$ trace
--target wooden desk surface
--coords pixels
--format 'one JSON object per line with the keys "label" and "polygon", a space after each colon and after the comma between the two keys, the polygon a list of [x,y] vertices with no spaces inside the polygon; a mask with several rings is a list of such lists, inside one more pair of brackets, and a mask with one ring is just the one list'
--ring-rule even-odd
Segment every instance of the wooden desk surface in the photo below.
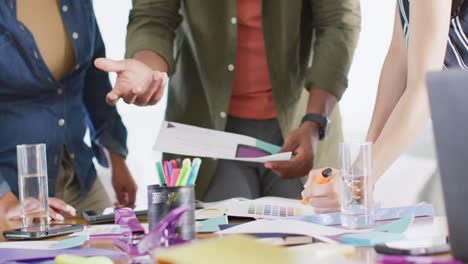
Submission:
{"label": "wooden desk surface", "polygon": [[[376,259],[377,255],[373,248],[361,247],[357,249],[355,256],[351,259],[359,261],[363,263],[376,263]],[[439,217],[434,218],[430,217],[423,218],[417,218],[414,223],[421,224],[429,224],[433,225],[437,233],[442,234],[446,234],[445,218]],[[103,249],[114,250],[121,250],[116,247],[112,244],[112,239],[94,239],[87,242],[82,246],[87,247],[91,247]],[[17,221],[0,221],[0,232],[11,229],[18,228],[20,227],[20,223]],[[79,218],[66,219],[65,223],[76,224],[80,224],[85,225],[87,224],[83,219]],[[216,234],[199,234],[196,239],[203,239],[216,237]],[[114,263],[130,263],[130,257],[121,257],[123,258],[116,259]],[[64,239],[63,235],[62,237],[49,238],[49,240],[59,240]],[[3,236],[0,236],[0,241],[4,242],[5,240]]]}

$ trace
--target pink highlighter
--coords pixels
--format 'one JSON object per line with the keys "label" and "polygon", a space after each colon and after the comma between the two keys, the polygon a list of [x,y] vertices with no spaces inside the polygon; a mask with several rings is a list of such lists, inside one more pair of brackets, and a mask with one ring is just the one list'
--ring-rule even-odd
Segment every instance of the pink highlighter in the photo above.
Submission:
{"label": "pink highlighter", "polygon": [[173,187],[176,186],[176,183],[179,177],[181,169],[173,169],[171,177],[171,182],[169,186]]}

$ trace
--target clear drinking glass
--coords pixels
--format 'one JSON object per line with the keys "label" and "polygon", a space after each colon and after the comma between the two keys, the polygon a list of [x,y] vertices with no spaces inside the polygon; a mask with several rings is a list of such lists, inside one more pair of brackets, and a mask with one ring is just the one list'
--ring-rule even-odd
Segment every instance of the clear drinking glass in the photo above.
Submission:
{"label": "clear drinking glass", "polygon": [[342,226],[346,228],[362,228],[372,226],[374,222],[373,185],[372,180],[372,142],[344,142],[339,145],[341,172],[341,186],[342,190],[341,205],[341,218]]}
{"label": "clear drinking glass", "polygon": [[21,215],[22,228],[34,226],[46,227],[49,223],[48,188],[47,173],[46,144],[32,144],[30,145],[17,145],[18,176],[19,196]]}

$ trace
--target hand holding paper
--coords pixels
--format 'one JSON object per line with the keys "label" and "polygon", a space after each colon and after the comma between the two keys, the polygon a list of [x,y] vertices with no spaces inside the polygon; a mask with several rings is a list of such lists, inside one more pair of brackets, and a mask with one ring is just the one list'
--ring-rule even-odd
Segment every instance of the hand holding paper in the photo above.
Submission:
{"label": "hand holding paper", "polygon": [[279,162],[277,161],[267,162],[264,167],[271,169],[280,175],[286,178],[296,178],[305,176],[312,168],[315,151],[315,146],[317,145],[318,137],[318,129],[312,124],[303,124],[301,127],[291,132],[286,139],[284,145],[279,152],[293,152],[292,160]]}

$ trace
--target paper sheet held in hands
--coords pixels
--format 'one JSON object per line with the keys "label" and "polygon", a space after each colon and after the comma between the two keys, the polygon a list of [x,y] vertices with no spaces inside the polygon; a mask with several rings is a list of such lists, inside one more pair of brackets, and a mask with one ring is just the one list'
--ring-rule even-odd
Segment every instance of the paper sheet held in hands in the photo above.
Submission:
{"label": "paper sheet held in hands", "polygon": [[281,147],[247,136],[203,128],[172,122],[164,121],[161,126],[160,130],[153,149],[162,152],[182,155],[204,157],[232,160],[255,162],[284,161],[291,160],[292,152],[278,153]]}

